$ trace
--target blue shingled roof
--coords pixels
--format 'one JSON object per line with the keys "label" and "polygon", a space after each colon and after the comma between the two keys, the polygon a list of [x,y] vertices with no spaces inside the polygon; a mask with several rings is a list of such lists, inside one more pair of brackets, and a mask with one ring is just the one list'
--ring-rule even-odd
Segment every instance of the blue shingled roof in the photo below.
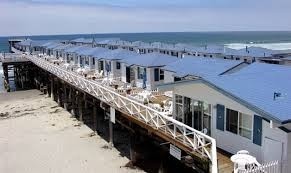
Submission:
{"label": "blue shingled roof", "polygon": [[70,53],[74,53],[79,50],[84,48],[87,46],[74,46],[72,47],[71,47],[64,49],[65,52]]}
{"label": "blue shingled roof", "polygon": [[112,51],[110,49],[102,48],[95,48],[95,50],[91,55],[96,58],[99,59],[101,58],[99,55],[105,52]]}
{"label": "blue shingled roof", "polygon": [[99,56],[101,59],[114,60],[121,60],[129,58],[138,56],[139,54],[135,53],[137,52],[130,51],[123,49],[114,49],[116,50],[112,50],[99,54]]}
{"label": "blue shingled roof", "polygon": [[137,65],[147,67],[157,67],[164,66],[168,64],[172,63],[178,60],[180,60],[176,57],[167,55],[154,52],[155,53],[150,53],[146,54],[138,55],[134,57],[130,58],[124,60],[124,62],[130,65]]}
{"label": "blue shingled roof", "polygon": [[42,47],[46,47],[56,43],[58,42],[52,41],[49,42],[45,43],[40,46]]}
{"label": "blue shingled roof", "polygon": [[106,51],[110,51],[109,49],[99,48],[97,48],[85,47],[75,52],[80,55],[90,56],[94,56],[98,53],[100,53]]}
{"label": "blue shingled roof", "polygon": [[181,77],[188,76],[186,75],[191,75],[200,77],[213,76],[217,76],[240,64],[243,62],[239,61],[231,60],[226,60],[218,58],[195,57],[191,56],[185,56],[184,58],[180,59],[179,60],[164,67],[164,69],[170,71],[175,72],[175,75]]}
{"label": "blue shingled roof", "polygon": [[64,50],[73,46],[70,44],[60,44],[59,46],[52,48],[55,50]]}
{"label": "blue shingled roof", "polygon": [[30,46],[32,41],[31,39],[28,39],[24,40],[18,43],[19,45],[24,46]]}
{"label": "blue shingled roof", "polygon": [[258,47],[247,47],[249,48],[234,50],[236,49],[227,49],[227,51],[223,54],[228,55],[240,56],[253,57],[269,57],[276,53],[277,53],[277,51],[264,48]]}
{"label": "blue shingled roof", "polygon": [[[225,91],[243,100],[269,115],[276,120],[282,122],[291,120],[291,67],[286,66],[276,65],[261,63],[254,63],[250,65],[233,74],[225,75],[214,77],[208,77],[206,80]],[[281,93],[281,97],[279,97],[274,100],[274,92]]]}
{"label": "blue shingled roof", "polygon": [[45,47],[48,49],[53,49],[59,46],[62,46],[64,44],[60,43],[55,43],[57,42],[51,44]]}

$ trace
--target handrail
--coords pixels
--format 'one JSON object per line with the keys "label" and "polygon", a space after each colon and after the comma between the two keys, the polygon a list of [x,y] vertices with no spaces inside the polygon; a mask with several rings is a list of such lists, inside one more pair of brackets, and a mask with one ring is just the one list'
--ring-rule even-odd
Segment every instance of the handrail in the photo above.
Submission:
{"label": "handrail", "polygon": [[[131,116],[135,116],[142,121],[158,130],[164,130],[166,134],[170,134],[172,138],[181,142],[186,146],[205,157],[209,158],[211,162],[211,173],[217,173],[217,162],[216,143],[215,139],[176,120],[167,116],[162,114],[156,110],[143,104],[142,104],[120,94],[113,89],[104,86],[96,82],[87,79],[70,71],[65,70],[59,66],[40,58],[29,55],[25,57],[33,62],[33,63],[42,68],[49,71],[53,74],[64,80],[70,83],[74,83],[78,87],[84,90],[88,93],[93,95],[99,99],[109,104],[113,104],[119,108],[124,107]],[[210,146],[211,151],[210,152],[207,150],[207,146]],[[143,111],[146,114],[142,114]]]}

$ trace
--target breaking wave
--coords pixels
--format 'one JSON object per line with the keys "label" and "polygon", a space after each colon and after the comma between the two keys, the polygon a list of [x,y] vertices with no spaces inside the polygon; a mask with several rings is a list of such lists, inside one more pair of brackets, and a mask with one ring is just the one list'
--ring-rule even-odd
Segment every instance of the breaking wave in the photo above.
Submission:
{"label": "breaking wave", "polygon": [[250,46],[256,47],[260,47],[268,49],[277,50],[287,50],[291,49],[291,43],[255,43],[249,42],[251,43],[245,43],[247,44],[241,43],[237,43],[225,44],[226,47],[234,49],[242,49],[247,47],[245,46],[252,47]]}

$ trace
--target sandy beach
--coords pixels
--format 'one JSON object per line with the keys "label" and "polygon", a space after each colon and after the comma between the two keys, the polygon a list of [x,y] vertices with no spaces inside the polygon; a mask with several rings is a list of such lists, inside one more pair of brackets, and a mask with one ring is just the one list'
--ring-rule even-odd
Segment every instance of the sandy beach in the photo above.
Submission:
{"label": "sandy beach", "polygon": [[122,156],[115,148],[109,150],[106,146],[109,144],[99,136],[92,136],[92,130],[86,126],[81,124],[62,108],[58,107],[56,103],[43,95],[39,91],[33,90],[28,91],[22,91],[10,93],[0,93],[0,172],[3,173],[68,173],[78,173],[82,172],[91,173],[95,172],[106,173],[110,173],[114,172],[123,173],[135,173],[144,171],[134,169],[130,169],[123,166],[129,162],[128,158]]}

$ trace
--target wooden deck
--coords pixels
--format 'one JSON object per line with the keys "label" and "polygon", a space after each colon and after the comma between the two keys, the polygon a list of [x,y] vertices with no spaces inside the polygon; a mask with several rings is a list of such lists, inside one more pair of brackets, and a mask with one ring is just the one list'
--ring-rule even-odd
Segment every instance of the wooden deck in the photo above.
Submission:
{"label": "wooden deck", "polygon": [[230,154],[223,151],[219,149],[217,149],[217,153],[218,165],[218,172],[221,173],[232,173],[233,171],[233,164],[230,159]]}
{"label": "wooden deck", "polygon": [[16,55],[14,56],[10,55],[5,57],[1,56],[0,57],[1,61],[3,65],[14,65],[26,63],[30,62],[30,60],[24,57]]}

